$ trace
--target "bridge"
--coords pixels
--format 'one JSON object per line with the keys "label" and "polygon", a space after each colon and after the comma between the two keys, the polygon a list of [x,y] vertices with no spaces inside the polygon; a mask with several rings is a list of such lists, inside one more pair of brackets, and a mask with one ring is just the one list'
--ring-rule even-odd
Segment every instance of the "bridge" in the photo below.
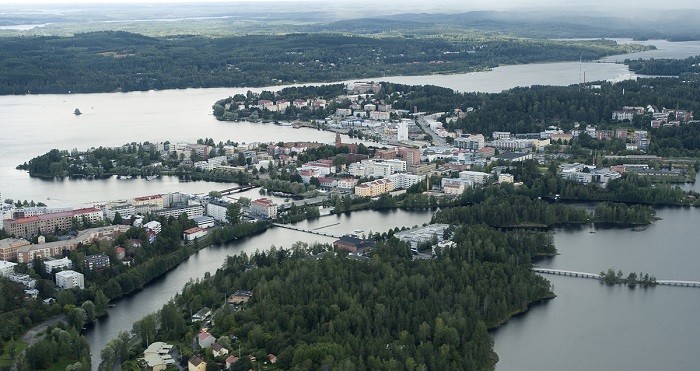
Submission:
{"label": "bridge", "polygon": [[312,229],[307,229],[285,224],[273,223],[274,226],[291,230],[312,234],[328,237],[332,237],[338,239],[342,236],[339,235],[320,231],[318,229],[324,228],[326,227],[322,227],[311,230]]}
{"label": "bridge", "polygon": [[664,280],[658,280],[655,282],[659,285],[674,286],[695,287],[700,287],[700,282],[694,281],[686,281]]}
{"label": "bridge", "polygon": [[600,279],[600,275],[591,273],[583,272],[572,271],[553,269],[535,267],[531,269],[538,273],[558,275],[577,277],[593,279]]}
{"label": "bridge", "polygon": [[[533,267],[532,270],[537,273],[557,275],[567,276],[591,279],[602,280],[599,274],[590,273],[555,269],[542,268],[538,267]],[[700,282],[696,281],[667,280],[656,280],[656,285],[672,286],[691,287],[700,287]]]}
{"label": "bridge", "polygon": [[229,195],[233,193],[237,193],[246,191],[252,189],[257,188],[257,186],[251,185],[241,185],[243,186],[239,186],[226,189],[219,191],[222,195]]}

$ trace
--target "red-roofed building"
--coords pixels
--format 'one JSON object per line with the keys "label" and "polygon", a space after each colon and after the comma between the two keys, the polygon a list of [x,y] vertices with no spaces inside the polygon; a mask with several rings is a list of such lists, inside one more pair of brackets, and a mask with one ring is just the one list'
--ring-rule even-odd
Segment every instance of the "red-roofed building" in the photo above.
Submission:
{"label": "red-roofed building", "polygon": [[194,227],[183,231],[183,239],[187,242],[193,241],[197,238],[201,238],[207,235],[207,230],[203,229],[199,227]]}
{"label": "red-roofed building", "polygon": [[270,219],[276,219],[278,211],[278,207],[275,203],[270,200],[266,198],[263,198],[252,201],[250,206],[251,212],[254,216],[262,217]]}
{"label": "red-roofed building", "polygon": [[321,187],[326,188],[332,188],[337,186],[337,180],[333,178],[322,177],[318,178]]}
{"label": "red-roofed building", "polygon": [[232,355],[227,358],[226,357],[225,364],[227,369],[231,367],[231,365],[232,365],[238,361],[238,357]]}

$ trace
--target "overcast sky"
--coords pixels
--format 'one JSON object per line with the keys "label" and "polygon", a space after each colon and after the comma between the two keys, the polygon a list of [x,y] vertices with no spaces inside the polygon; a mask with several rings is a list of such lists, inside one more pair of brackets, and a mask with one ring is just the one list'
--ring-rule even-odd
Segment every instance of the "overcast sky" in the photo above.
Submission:
{"label": "overcast sky", "polygon": [[[397,8],[409,8],[413,9],[423,7],[427,9],[452,8],[475,9],[513,9],[552,7],[558,8],[565,7],[579,7],[583,5],[590,7],[608,7],[623,8],[627,7],[638,8],[642,7],[659,9],[700,8],[700,1],[694,0],[669,0],[665,1],[651,0],[589,0],[585,1],[577,0],[442,0],[438,3],[422,0],[390,0],[381,2],[365,0],[327,0],[329,5],[341,6],[345,4],[349,6],[356,6],[360,4],[372,4]],[[294,2],[298,3],[309,2],[309,0],[201,0],[197,1],[187,0],[79,0],[72,1],[57,0],[0,0],[0,5],[5,4],[33,4],[100,3],[139,3],[143,4],[150,3],[167,4],[178,3],[211,2],[223,3],[228,2]],[[325,2],[325,1],[313,1],[310,2]]]}

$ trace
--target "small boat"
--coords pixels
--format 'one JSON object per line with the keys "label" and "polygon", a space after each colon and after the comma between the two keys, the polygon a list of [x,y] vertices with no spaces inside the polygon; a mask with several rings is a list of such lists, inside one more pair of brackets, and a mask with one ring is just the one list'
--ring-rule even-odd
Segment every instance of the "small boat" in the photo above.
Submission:
{"label": "small boat", "polygon": [[356,234],[359,234],[365,232],[361,229],[358,229],[354,230],[355,235]]}

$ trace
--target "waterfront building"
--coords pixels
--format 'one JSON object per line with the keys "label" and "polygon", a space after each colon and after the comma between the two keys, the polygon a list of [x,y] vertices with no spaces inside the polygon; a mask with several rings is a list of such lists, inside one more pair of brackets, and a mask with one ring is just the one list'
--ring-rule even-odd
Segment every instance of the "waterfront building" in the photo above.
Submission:
{"label": "waterfront building", "polygon": [[215,219],[211,217],[207,216],[202,216],[193,218],[193,222],[197,223],[197,227],[204,229],[212,227],[215,225]]}
{"label": "waterfront building", "polygon": [[373,181],[360,184],[355,187],[355,194],[362,197],[375,197],[381,194],[390,192],[394,190],[394,183],[387,179],[379,179]]}
{"label": "waterfront building", "polygon": [[376,243],[372,240],[365,240],[358,237],[354,235],[344,235],[339,239],[333,242],[334,249],[340,249],[347,250],[353,253],[359,252],[363,252],[374,247]]}
{"label": "waterfront building", "polygon": [[253,215],[257,217],[263,217],[269,219],[273,219],[277,218],[278,208],[277,204],[266,198],[261,198],[251,202],[250,210]]}
{"label": "waterfront building", "polygon": [[201,238],[207,235],[207,231],[205,229],[198,227],[194,227],[183,231],[183,238],[186,242],[190,242],[193,241],[198,238]]}

